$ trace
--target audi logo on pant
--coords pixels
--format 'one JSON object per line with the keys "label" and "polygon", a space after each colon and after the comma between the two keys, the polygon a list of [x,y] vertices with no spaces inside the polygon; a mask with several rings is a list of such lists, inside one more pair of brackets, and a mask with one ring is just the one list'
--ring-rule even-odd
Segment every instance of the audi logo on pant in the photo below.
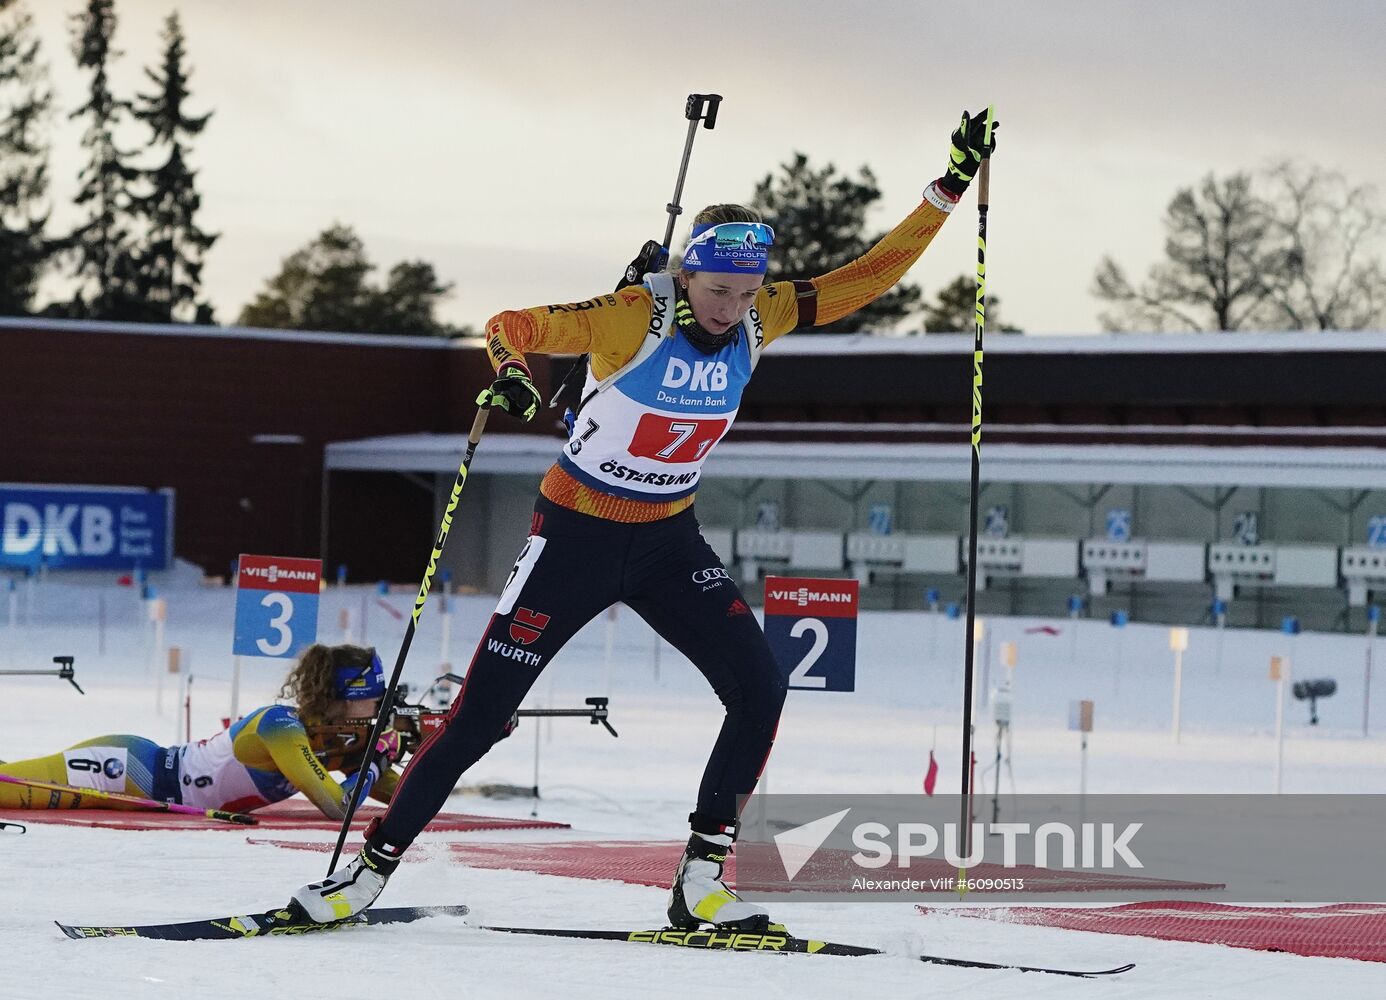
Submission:
{"label": "audi logo on pant", "polygon": [[692,581],[699,584],[704,584],[716,579],[721,579],[730,580],[730,576],[724,568],[720,567],[714,567],[695,571],[691,576]]}

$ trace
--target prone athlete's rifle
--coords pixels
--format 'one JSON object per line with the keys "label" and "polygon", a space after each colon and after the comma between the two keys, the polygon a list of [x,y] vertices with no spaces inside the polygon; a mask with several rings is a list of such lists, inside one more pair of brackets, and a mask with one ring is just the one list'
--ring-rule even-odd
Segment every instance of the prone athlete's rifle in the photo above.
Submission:
{"label": "prone athlete's rifle", "polygon": [[52,661],[60,666],[55,670],[0,670],[0,676],[53,676],[67,681],[82,694],[86,694],[75,680],[74,656],[54,656]]}
{"label": "prone athlete's rifle", "polygon": [[[449,714],[449,708],[429,708],[422,703],[409,704],[407,686],[402,685],[396,691],[395,702],[388,709],[388,726],[400,734],[402,753],[414,754],[428,737],[443,726]],[[516,710],[506,726],[501,737],[509,736],[518,725],[520,718],[547,717],[575,717],[588,719],[591,725],[603,725],[614,737],[619,736],[609,722],[609,699],[605,697],[590,697],[585,700],[587,708],[560,709],[554,708]],[[306,727],[310,736],[337,737],[341,749],[347,749],[357,740],[365,740],[375,720],[363,719],[355,723],[315,724]],[[460,685],[464,679],[455,674],[450,673],[439,676],[429,688],[430,692],[442,681],[449,681]]]}

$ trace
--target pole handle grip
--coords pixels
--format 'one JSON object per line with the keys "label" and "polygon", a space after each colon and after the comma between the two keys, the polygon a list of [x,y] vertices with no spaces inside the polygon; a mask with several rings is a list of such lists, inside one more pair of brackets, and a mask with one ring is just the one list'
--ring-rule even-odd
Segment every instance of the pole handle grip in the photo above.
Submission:
{"label": "pole handle grip", "polygon": [[469,445],[474,448],[481,440],[490,410],[488,407],[478,407],[468,438]]}
{"label": "pole handle grip", "polygon": [[[980,207],[984,208],[989,205],[989,172],[990,156],[989,152],[985,152],[978,172],[978,202]],[[994,117],[994,106],[988,104],[986,125],[984,136],[984,146],[989,147],[991,143],[992,125]]]}

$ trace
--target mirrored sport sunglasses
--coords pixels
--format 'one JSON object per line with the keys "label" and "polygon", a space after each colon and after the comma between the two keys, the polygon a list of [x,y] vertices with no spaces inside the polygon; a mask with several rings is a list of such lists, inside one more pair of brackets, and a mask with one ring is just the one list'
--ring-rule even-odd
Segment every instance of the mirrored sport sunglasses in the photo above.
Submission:
{"label": "mirrored sport sunglasses", "polygon": [[759,247],[774,246],[774,229],[769,224],[737,222],[716,224],[692,239],[689,245],[697,245],[711,242],[715,247],[751,249]]}

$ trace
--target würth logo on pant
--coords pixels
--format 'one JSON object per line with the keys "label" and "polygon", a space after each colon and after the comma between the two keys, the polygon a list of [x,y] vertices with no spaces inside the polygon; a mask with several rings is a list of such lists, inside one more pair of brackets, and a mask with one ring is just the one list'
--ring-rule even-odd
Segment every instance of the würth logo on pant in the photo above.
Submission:
{"label": "w\u00fcrth logo on pant", "polygon": [[509,627],[509,633],[513,641],[527,646],[537,640],[550,620],[551,616],[522,607],[516,610],[514,618]]}

